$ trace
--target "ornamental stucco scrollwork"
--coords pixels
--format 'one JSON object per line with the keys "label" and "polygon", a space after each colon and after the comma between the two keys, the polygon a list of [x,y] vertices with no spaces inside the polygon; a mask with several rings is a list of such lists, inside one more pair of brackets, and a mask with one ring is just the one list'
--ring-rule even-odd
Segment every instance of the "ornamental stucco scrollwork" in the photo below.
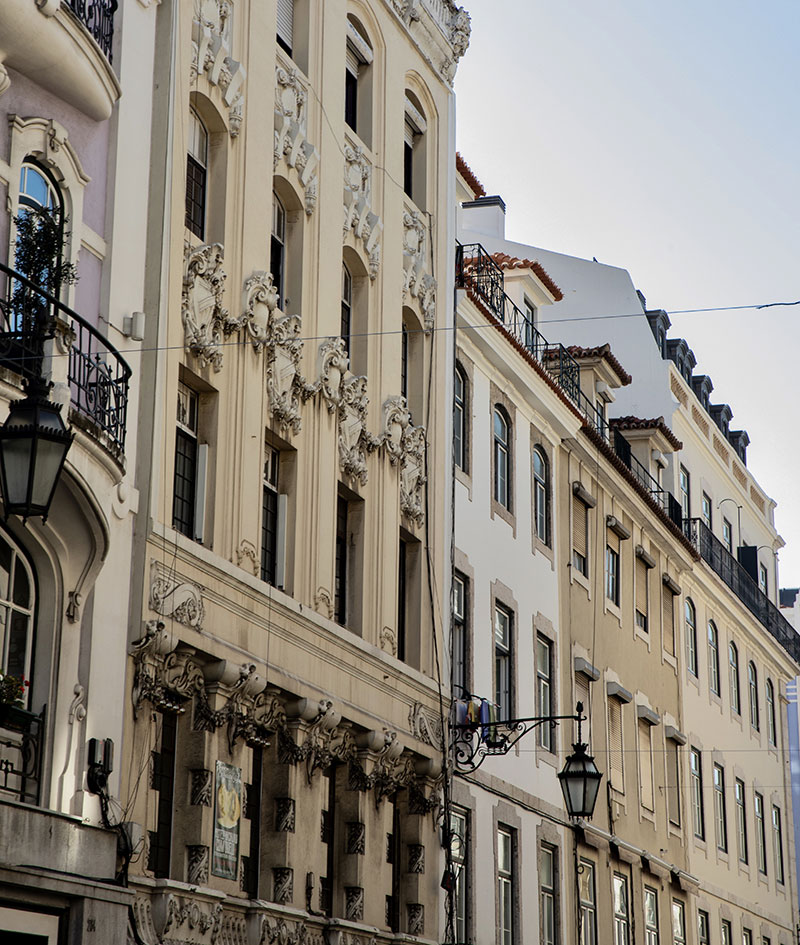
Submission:
{"label": "ornamental stucco scrollwork", "polygon": [[135,717],[144,701],[148,701],[157,708],[164,711],[183,713],[187,702],[202,685],[202,671],[198,663],[194,660],[190,651],[175,649],[172,638],[161,621],[150,621],[146,624],[144,636],[131,644],[131,654],[135,664],[134,680],[131,695]]}
{"label": "ornamental stucco scrollwork", "polygon": [[309,216],[316,206],[318,194],[318,176],[319,152],[307,139],[307,107],[308,93],[296,69],[286,69],[277,64],[274,118],[274,171],[282,160],[296,171],[305,195],[305,211]]}
{"label": "ornamental stucco scrollwork", "polygon": [[426,231],[422,216],[418,211],[405,209],[403,217],[403,298],[411,297],[417,300],[423,318],[425,330],[430,331],[435,326],[436,280],[425,270],[426,254]]}
{"label": "ornamental stucco scrollwork", "polygon": [[187,240],[184,245],[184,272],[181,310],[185,336],[185,350],[197,358],[203,366],[210,364],[216,373],[222,369],[223,356],[221,348],[223,331],[226,327],[228,313],[222,303],[226,274],[222,268],[223,250],[221,244],[207,244],[195,248]]}
{"label": "ornamental stucco scrollwork", "polygon": [[372,168],[362,149],[345,142],[344,153],[344,237],[352,230],[357,240],[361,242],[368,261],[369,278],[373,280],[377,277],[381,260],[381,246],[380,239],[383,225],[378,215],[374,213],[371,207],[371,188]]}
{"label": "ornamental stucco scrollwork", "polygon": [[151,562],[149,608],[163,617],[169,617],[181,624],[196,629],[201,629],[205,611],[200,587],[191,582],[183,580],[174,572],[153,558]]}
{"label": "ornamental stucco scrollwork", "polygon": [[341,402],[341,386],[349,366],[349,360],[344,341],[341,337],[327,339],[319,348],[319,379],[318,384],[328,411],[333,412]]}
{"label": "ornamental stucco scrollwork", "polygon": [[451,16],[449,31],[449,39],[453,55],[444,58],[441,68],[441,75],[447,83],[452,85],[460,60],[468,49],[471,33],[471,22],[469,14],[463,7],[457,7],[453,3],[453,12]]}
{"label": "ornamental stucco scrollwork", "polygon": [[239,134],[243,116],[245,69],[241,63],[231,57],[231,15],[233,7],[229,0],[195,0],[192,27],[192,56],[190,68],[190,83],[194,83],[199,75],[204,75],[212,86],[217,87],[228,110],[228,130],[232,138]]}
{"label": "ornamental stucco scrollwork", "polygon": [[443,747],[442,724],[441,718],[425,707],[422,703],[414,702],[409,711],[409,729],[412,735],[419,740],[426,743],[440,751]]}
{"label": "ornamental stucco scrollwork", "polygon": [[351,375],[343,380],[341,387],[341,400],[338,407],[338,445],[340,465],[345,476],[364,485],[368,478],[366,456],[377,447],[380,441],[370,435],[366,428],[367,409],[369,401],[367,394],[367,377]]}
{"label": "ornamental stucco scrollwork", "polygon": [[137,896],[131,908],[131,923],[135,928],[135,940],[146,945],[214,945],[219,936],[223,920],[223,907],[221,903],[210,901],[201,894],[195,897],[162,892],[147,896]]}
{"label": "ornamental stucco scrollwork", "polygon": [[400,511],[419,524],[424,518],[423,497],[423,487],[426,481],[424,469],[426,442],[424,428],[414,426],[411,422],[405,399],[401,396],[387,398],[384,404],[384,430],[380,440],[389,457],[391,464],[400,466]]}

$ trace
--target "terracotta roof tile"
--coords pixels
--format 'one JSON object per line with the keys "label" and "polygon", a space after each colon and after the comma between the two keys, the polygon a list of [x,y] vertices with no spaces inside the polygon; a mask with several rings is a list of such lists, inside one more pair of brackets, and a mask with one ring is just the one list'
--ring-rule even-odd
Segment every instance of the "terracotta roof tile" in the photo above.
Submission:
{"label": "terracotta roof tile", "polygon": [[630,416],[610,418],[609,422],[612,427],[616,427],[622,430],[645,430],[656,429],[663,434],[674,450],[678,451],[683,449],[683,444],[666,424],[663,417],[644,419],[629,415]]}
{"label": "terracotta roof tile", "polygon": [[486,196],[486,190],[461,155],[457,151],[456,156],[456,170],[464,179],[476,198]]}
{"label": "terracotta roof tile", "polygon": [[568,352],[576,359],[596,357],[600,357],[607,361],[610,366],[618,376],[622,386],[627,386],[633,381],[631,377],[611,351],[609,343],[604,344],[592,347],[583,347],[575,345],[567,346]]}
{"label": "terracotta roof tile", "polygon": [[528,259],[522,259],[503,253],[495,253],[491,256],[499,266],[504,269],[529,269],[533,271],[553,296],[556,301],[561,301],[563,298],[563,293],[547,273],[539,262]]}

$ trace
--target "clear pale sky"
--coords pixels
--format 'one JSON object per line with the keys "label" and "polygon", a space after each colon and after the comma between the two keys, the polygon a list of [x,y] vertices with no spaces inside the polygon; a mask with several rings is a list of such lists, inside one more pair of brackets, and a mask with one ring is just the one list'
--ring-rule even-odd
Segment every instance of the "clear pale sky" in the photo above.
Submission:
{"label": "clear pale sky", "polygon": [[685,337],[698,359],[697,372],[712,376],[714,403],[729,403],[734,415],[732,427],[749,431],[748,466],[777,505],[776,524],[787,545],[779,554],[782,586],[800,586],[800,307],[675,315],[676,310],[800,300],[800,0],[673,0],[669,3],[629,0],[464,0],[472,17],[472,40],[457,73],[457,146],[489,193],[500,193],[507,204],[507,238],[626,268],[652,308],[666,308],[672,319],[671,337]]}

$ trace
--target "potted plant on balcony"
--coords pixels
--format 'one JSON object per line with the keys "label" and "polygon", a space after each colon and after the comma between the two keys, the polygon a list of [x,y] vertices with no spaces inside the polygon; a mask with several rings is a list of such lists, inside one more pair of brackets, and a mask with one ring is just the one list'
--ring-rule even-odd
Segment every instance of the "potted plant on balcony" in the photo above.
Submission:
{"label": "potted plant on balcony", "polygon": [[30,684],[28,680],[14,675],[0,673],[0,726],[20,731],[27,730],[31,714],[24,707],[26,699],[26,690]]}

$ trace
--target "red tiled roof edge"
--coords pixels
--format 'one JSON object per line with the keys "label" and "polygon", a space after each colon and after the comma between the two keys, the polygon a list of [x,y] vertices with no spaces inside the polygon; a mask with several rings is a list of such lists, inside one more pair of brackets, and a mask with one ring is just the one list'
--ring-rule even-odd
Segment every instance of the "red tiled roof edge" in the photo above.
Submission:
{"label": "red tiled roof edge", "polygon": [[663,522],[682,543],[695,559],[699,561],[700,555],[682,531],[666,515],[664,511],[600,435],[585,421],[585,417],[561,389],[553,378],[535,358],[514,338],[507,332],[505,328],[491,313],[471,286],[467,286],[467,293],[470,299],[496,329],[502,333],[509,342],[562,401],[583,423],[582,430],[587,436],[603,453],[613,466],[644,500],[656,511]]}
{"label": "red tiled roof edge", "polygon": [[623,367],[611,350],[610,345],[606,342],[605,344],[591,347],[583,347],[575,345],[567,346],[568,351],[575,359],[594,357],[600,357],[607,361],[618,377],[621,382],[622,386],[627,386],[632,382],[632,377]]}
{"label": "red tiled roof edge", "polygon": [[683,449],[683,444],[666,424],[663,417],[644,419],[630,415],[623,417],[610,418],[609,422],[611,426],[617,427],[622,430],[639,430],[657,429],[663,434],[674,450],[678,451]]}
{"label": "red tiled roof edge", "polygon": [[563,293],[559,286],[554,282],[541,264],[537,261],[527,259],[522,259],[503,253],[495,253],[491,256],[497,264],[502,268],[507,269],[531,269],[537,276],[557,301],[563,300]]}
{"label": "red tiled roof edge", "polygon": [[464,179],[472,191],[476,198],[486,196],[486,192],[484,187],[459,152],[456,152],[456,170]]}

